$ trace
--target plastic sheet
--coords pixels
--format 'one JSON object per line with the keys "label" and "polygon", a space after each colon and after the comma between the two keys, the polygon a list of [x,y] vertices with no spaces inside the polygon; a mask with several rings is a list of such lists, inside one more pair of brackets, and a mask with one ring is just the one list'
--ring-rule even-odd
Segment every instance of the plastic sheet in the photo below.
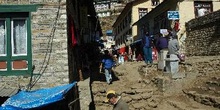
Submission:
{"label": "plastic sheet", "polygon": [[65,94],[77,83],[75,82],[73,83],[64,85],[51,88],[41,89],[33,91],[21,91],[16,94],[5,101],[0,108],[0,110],[25,110],[33,108],[39,108],[43,106],[45,106],[54,102],[60,101],[60,100],[64,99]]}

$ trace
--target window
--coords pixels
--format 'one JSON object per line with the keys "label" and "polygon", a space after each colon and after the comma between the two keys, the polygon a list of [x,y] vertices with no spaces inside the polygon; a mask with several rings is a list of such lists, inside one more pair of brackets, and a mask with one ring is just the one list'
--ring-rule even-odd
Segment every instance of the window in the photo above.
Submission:
{"label": "window", "polygon": [[139,13],[139,20],[141,18],[148,13],[148,9],[146,8],[140,8],[138,9]]}
{"label": "window", "polygon": [[151,0],[152,4],[152,6],[156,6],[159,5],[160,1],[158,0]]}
{"label": "window", "polygon": [[0,18],[0,51],[0,75],[14,75],[16,72],[16,76],[18,72],[18,74],[24,74],[31,70],[27,66],[33,63],[30,63],[32,59],[31,58],[31,43],[29,42],[28,44],[28,40],[30,41],[31,39],[30,32],[30,28],[28,28],[30,24],[29,14],[28,12],[16,13],[12,12],[14,13],[1,13],[2,16]]}
{"label": "window", "polygon": [[212,2],[206,1],[207,2],[203,1],[195,1],[194,4],[195,17],[197,18],[198,17],[203,16],[213,11],[213,7]]}
{"label": "window", "polygon": [[13,56],[26,55],[27,55],[27,26],[26,26],[27,24],[25,19],[20,19],[16,18],[18,19],[12,19],[12,24],[11,29],[12,27],[11,31],[12,29],[12,52]]}
{"label": "window", "polygon": [[0,56],[6,56],[6,48],[7,50],[6,45],[6,27],[5,20],[4,19],[0,19]]}
{"label": "window", "polygon": [[32,61],[31,34],[31,16],[30,12],[32,11],[36,11],[36,5],[0,5],[0,57],[0,75],[7,75],[5,76],[14,75],[24,75],[31,74],[32,72]]}

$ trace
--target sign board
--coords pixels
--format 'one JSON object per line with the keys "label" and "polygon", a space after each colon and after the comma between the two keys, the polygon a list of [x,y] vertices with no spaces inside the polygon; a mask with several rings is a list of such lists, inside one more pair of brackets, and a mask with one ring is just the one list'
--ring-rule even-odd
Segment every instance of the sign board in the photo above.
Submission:
{"label": "sign board", "polygon": [[168,11],[167,14],[169,20],[178,20],[179,18],[179,11]]}
{"label": "sign board", "polygon": [[169,34],[167,29],[160,29],[160,33],[164,35],[168,35]]}

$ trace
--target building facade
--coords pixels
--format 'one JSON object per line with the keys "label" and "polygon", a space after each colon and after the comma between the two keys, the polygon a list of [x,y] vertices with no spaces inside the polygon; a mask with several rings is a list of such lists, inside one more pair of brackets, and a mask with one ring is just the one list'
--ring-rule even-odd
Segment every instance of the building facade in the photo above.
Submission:
{"label": "building facade", "polygon": [[[153,9],[160,3],[160,1],[144,0],[134,0],[136,1],[129,2],[125,7],[115,22],[112,27],[113,27],[113,32],[115,36],[115,44],[117,49],[122,49],[121,52],[126,52],[124,51],[128,50],[128,46],[134,42],[134,41],[138,40],[137,33],[137,26],[133,24],[136,22]],[[127,49],[123,49],[126,47],[127,47]]]}
{"label": "building facade", "polygon": [[123,3],[119,0],[94,0],[94,6],[97,13],[97,16],[102,17],[107,17],[113,15],[118,15],[120,12],[124,7],[124,3]]}
{"label": "building facade", "polygon": [[187,38],[186,36],[185,44],[187,48],[185,50],[185,55],[188,56],[219,56],[220,54],[220,14],[220,10],[207,14],[209,15],[199,17],[191,20],[190,21],[186,23],[186,32]]}
{"label": "building facade", "polygon": [[[137,29],[138,34],[138,38],[142,38],[140,37],[142,36],[144,31],[149,31],[151,35],[154,35],[159,33],[160,31],[160,29],[167,29],[171,31],[176,31],[181,47],[181,51],[184,52],[185,48],[184,43],[186,38],[186,34],[185,23],[192,19],[197,18],[201,16],[203,16],[214,11],[219,10],[220,4],[220,2],[217,0],[196,0],[198,1],[190,0],[184,0],[180,1],[174,0],[166,0],[159,5],[149,13],[146,15],[136,23],[138,28]],[[172,12],[176,12],[178,13],[178,17],[174,19],[172,19],[169,18],[173,16],[168,16],[169,11]]]}
{"label": "building facade", "polygon": [[80,49],[88,43],[93,42],[95,38],[101,36],[100,27],[92,1],[89,2],[85,0],[78,1],[76,0],[48,0],[44,1],[26,0],[19,1],[9,0],[1,0],[0,10],[0,29],[1,33],[0,46],[1,50],[0,55],[0,75],[1,87],[12,87],[22,89],[35,89],[47,87],[52,87],[68,83],[79,80],[79,72],[81,71],[83,62]]}

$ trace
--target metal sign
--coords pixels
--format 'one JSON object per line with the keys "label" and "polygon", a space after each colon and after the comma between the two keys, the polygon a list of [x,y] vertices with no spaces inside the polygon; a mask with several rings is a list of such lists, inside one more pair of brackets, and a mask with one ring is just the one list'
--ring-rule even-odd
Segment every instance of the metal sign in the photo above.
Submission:
{"label": "metal sign", "polygon": [[167,14],[169,20],[178,20],[179,18],[179,11],[168,11]]}

